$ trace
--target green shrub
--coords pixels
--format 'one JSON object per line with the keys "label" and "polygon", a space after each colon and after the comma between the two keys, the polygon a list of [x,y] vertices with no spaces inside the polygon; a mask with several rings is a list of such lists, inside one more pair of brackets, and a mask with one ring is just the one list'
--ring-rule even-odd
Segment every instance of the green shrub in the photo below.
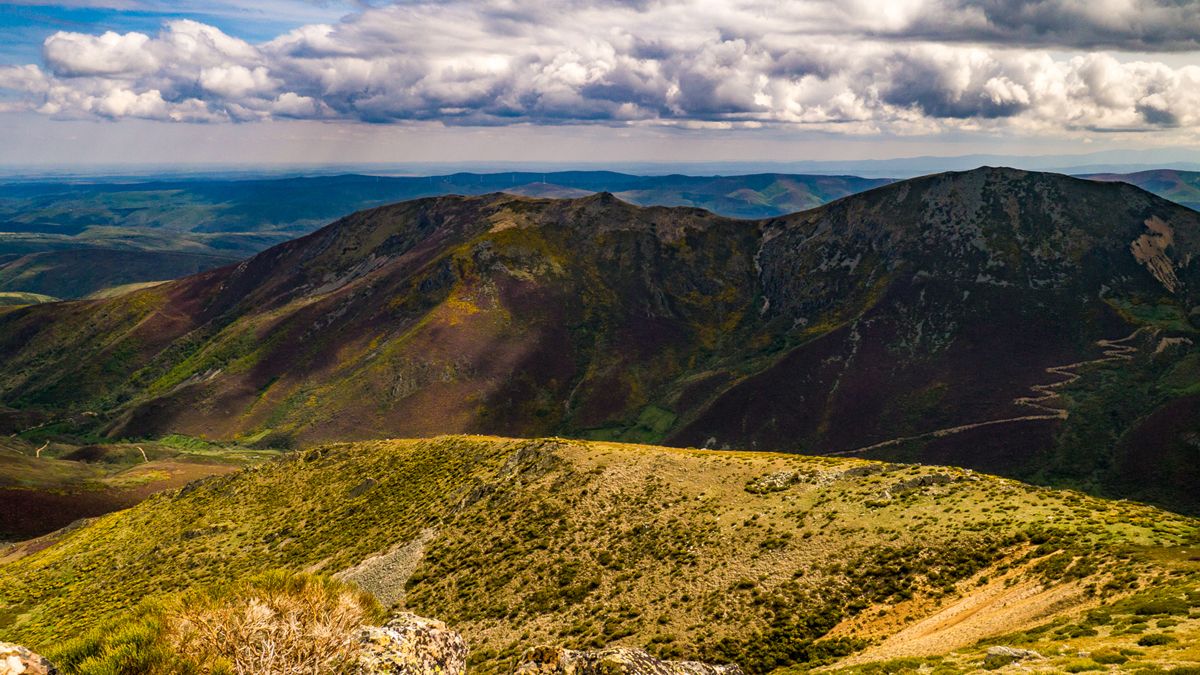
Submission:
{"label": "green shrub", "polygon": [[1016,657],[1011,655],[1003,654],[988,654],[983,661],[982,667],[987,670],[996,670],[1012,664],[1016,661]]}
{"label": "green shrub", "polygon": [[1138,605],[1134,608],[1134,612],[1140,616],[1169,615],[1188,615],[1190,610],[1189,603],[1181,599],[1175,598],[1158,599],[1148,600]]}
{"label": "green shrub", "polygon": [[1092,653],[1091,658],[1098,663],[1105,664],[1123,664],[1129,660],[1127,656],[1115,650],[1109,649],[1103,649]]}
{"label": "green shrub", "polygon": [[1144,635],[1138,640],[1137,644],[1144,647],[1155,646],[1160,646],[1174,643],[1178,641],[1175,637],[1159,633],[1160,634],[1150,634]]}

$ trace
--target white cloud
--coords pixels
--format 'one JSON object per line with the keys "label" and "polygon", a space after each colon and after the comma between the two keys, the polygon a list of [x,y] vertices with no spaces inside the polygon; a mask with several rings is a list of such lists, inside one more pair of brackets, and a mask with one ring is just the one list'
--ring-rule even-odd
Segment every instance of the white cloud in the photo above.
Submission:
{"label": "white cloud", "polygon": [[180,121],[253,121],[278,117],[400,122],[428,120],[461,125],[592,123],[674,125],[692,129],[796,125],[844,133],[926,133],[940,129],[1015,128],[1021,130],[1142,130],[1200,126],[1200,68],[1148,60],[1124,61],[1089,46],[1175,50],[1195,42],[1200,26],[1196,3],[1141,0],[899,0],[892,2],[813,0],[781,4],[767,0],[631,0],[624,2],[577,0],[519,3],[509,0],[413,0],[384,8],[368,9],[339,23],[306,25],[264,43],[251,44],[195,20],[169,21],[158,35],[56,33],[45,40],[44,65],[0,68],[0,88],[23,94],[26,108],[57,116],[139,117]]}
{"label": "white cloud", "polygon": [[44,56],[47,67],[55,74],[66,77],[96,75],[119,76],[130,76],[153,71],[159,65],[152,53],[146,48],[151,38],[145,34],[134,32],[119,34],[110,31],[98,36],[67,32],[58,32],[47,38],[44,44]]}

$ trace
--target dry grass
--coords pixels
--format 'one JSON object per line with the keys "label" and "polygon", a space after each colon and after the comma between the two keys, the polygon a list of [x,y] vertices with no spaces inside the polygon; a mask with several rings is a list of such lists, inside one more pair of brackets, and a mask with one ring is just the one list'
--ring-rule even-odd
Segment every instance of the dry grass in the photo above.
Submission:
{"label": "dry grass", "polygon": [[167,624],[167,638],[173,649],[186,658],[202,663],[225,662],[238,675],[269,673],[281,675],[300,675],[344,671],[351,658],[359,626],[372,622],[372,604],[354,589],[313,577],[278,575],[248,597],[209,595],[183,607]]}
{"label": "dry grass", "polygon": [[359,627],[380,622],[384,613],[374,599],[350,585],[311,575],[271,572],[244,583],[192,591],[163,602],[145,604],[131,616],[107,626],[65,646],[55,657],[65,673],[96,675],[190,673],[252,675],[310,675],[349,672]]}

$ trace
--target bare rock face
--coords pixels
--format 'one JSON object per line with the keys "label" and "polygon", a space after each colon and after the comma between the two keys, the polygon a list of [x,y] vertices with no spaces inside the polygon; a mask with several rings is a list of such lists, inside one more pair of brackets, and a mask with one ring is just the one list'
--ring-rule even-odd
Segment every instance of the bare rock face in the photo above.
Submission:
{"label": "bare rock face", "polygon": [[8,643],[0,642],[0,675],[57,675],[59,671],[48,661],[41,656],[23,647]]}
{"label": "bare rock face", "polygon": [[362,630],[355,671],[359,675],[462,675],[466,670],[467,646],[459,634],[448,629],[444,623],[436,620],[423,618],[410,613],[401,613],[382,627],[369,627]]}
{"label": "bare rock face", "polygon": [[514,675],[743,675],[742,669],[736,665],[712,665],[689,661],[670,661],[658,659],[639,649],[623,648],[612,648],[591,652],[576,651],[553,647],[538,647],[525,651]]}

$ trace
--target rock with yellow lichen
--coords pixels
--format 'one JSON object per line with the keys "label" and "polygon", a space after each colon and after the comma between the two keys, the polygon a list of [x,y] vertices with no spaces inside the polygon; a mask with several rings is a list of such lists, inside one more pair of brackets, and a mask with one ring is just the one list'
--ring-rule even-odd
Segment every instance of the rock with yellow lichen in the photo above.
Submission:
{"label": "rock with yellow lichen", "polygon": [[514,675],[743,675],[743,670],[737,665],[713,665],[691,661],[669,661],[656,658],[642,650],[622,647],[605,649],[593,652],[577,651],[553,647],[538,647],[525,651]]}
{"label": "rock with yellow lichen", "polygon": [[459,634],[451,630],[442,622],[417,616],[410,613],[401,613],[382,627],[365,627],[360,635],[360,642],[355,671],[359,675],[461,675],[466,671],[467,646]]}
{"label": "rock with yellow lichen", "polygon": [[0,642],[0,675],[56,675],[59,671],[47,660],[41,656],[21,646],[8,643]]}

